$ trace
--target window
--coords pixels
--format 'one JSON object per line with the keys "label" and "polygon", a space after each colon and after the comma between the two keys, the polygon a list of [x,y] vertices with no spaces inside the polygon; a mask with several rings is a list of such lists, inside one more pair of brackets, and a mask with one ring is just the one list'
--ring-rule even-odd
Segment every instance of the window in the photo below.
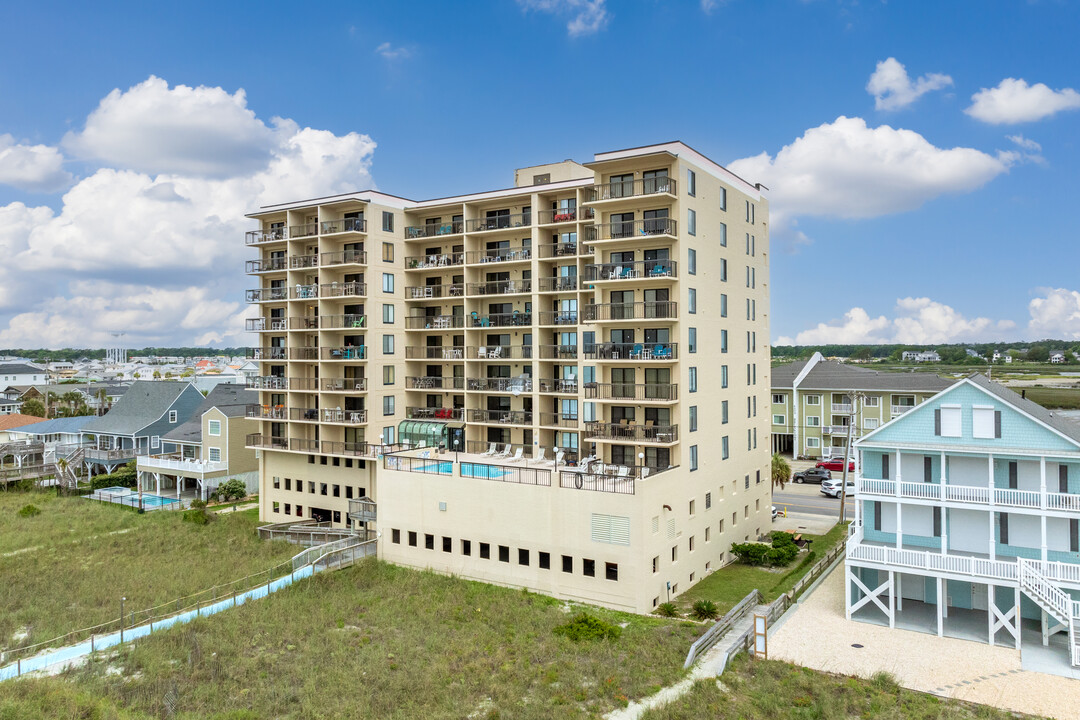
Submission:
{"label": "window", "polygon": [[151,448],[158,448],[160,445],[160,436],[151,436]]}
{"label": "window", "polygon": [[728,352],[728,330],[720,330],[720,350],[722,354]]}
{"label": "window", "polygon": [[674,545],[671,549],[671,560],[673,563],[677,562],[678,554],[678,547]]}
{"label": "window", "polygon": [[725,318],[728,316],[727,304],[727,299],[728,299],[726,294],[720,294],[720,317]]}
{"label": "window", "polygon": [[1008,513],[999,513],[999,542],[1003,545],[1009,545],[1009,522]]}
{"label": "window", "polygon": [[696,471],[698,468],[698,446],[693,444],[690,448],[690,471]]}
{"label": "window", "polygon": [[394,352],[394,336],[389,334],[382,335],[382,350],[384,355],[392,355]]}
{"label": "window", "polygon": [[820,416],[808,416],[805,418],[805,422],[808,427],[820,427]]}
{"label": "window", "polygon": [[688,367],[688,380],[689,392],[697,392],[697,367]]}
{"label": "window", "polygon": [[394,244],[390,242],[382,242],[382,260],[385,262],[394,262]]}
{"label": "window", "polygon": [[487,543],[480,543],[479,548],[479,554],[481,559],[490,559],[490,545]]}
{"label": "window", "polygon": [[696,288],[688,288],[688,312],[691,314],[696,314],[697,310],[696,309],[697,305],[696,300]]}
{"label": "window", "polygon": [[429,550],[434,550],[435,545],[434,544],[434,534],[425,534],[425,548]]}
{"label": "window", "polygon": [[618,581],[618,565],[615,563],[606,562],[605,565],[605,579],[612,581]]}
{"label": "window", "polygon": [[805,395],[805,401],[806,405],[811,406],[815,406],[820,405],[821,397],[820,395]]}
{"label": "window", "polygon": [[208,432],[210,436],[217,437],[221,435],[221,422],[218,420],[209,420],[208,423]]}
{"label": "window", "polygon": [[408,531],[408,545],[412,547],[417,547],[417,533],[414,531]]}
{"label": "window", "polygon": [[394,215],[390,212],[382,211],[382,228],[383,232],[394,232]]}
{"label": "window", "polygon": [[696,212],[692,209],[688,209],[687,220],[687,231],[689,235],[696,235]]}
{"label": "window", "polygon": [[696,249],[688,249],[687,268],[688,274],[692,275],[696,275]]}
{"label": "window", "polygon": [[864,429],[869,430],[873,430],[878,428],[880,423],[879,419],[875,418],[864,418],[863,423]]}
{"label": "window", "polygon": [[722,459],[729,459],[729,436],[722,436],[721,441]]}
{"label": "window", "polygon": [[395,366],[391,365],[383,365],[383,385],[393,385],[395,382]]}
{"label": "window", "polygon": [[721,365],[721,388],[728,388],[728,365]]}
{"label": "window", "polygon": [[314,481],[309,481],[308,484],[308,492],[311,494],[315,494],[316,490],[315,483]]}
{"label": "window", "polygon": [[688,504],[688,512],[691,517],[696,514],[696,504],[695,500],[690,500]]}
{"label": "window", "polygon": [[395,285],[394,282],[394,273],[382,273],[382,289],[384,293],[393,293]]}
{"label": "window", "polygon": [[510,550],[508,546],[504,546],[500,545],[498,548],[498,558],[500,562],[510,563]]}
{"label": "window", "polygon": [[471,556],[471,541],[462,539],[460,542],[461,554],[467,556]]}
{"label": "window", "polygon": [[384,324],[393,324],[395,320],[394,304],[382,304],[382,318]]}
{"label": "window", "polygon": [[380,436],[380,443],[390,444],[391,445],[395,443],[396,429],[393,425],[384,428],[383,432]]}
{"label": "window", "polygon": [[869,397],[864,397],[862,401],[863,401],[863,406],[868,408],[871,407],[878,407],[879,405],[880,398],[876,396],[871,396]]}
{"label": "window", "polygon": [[289,514],[291,513],[291,504],[289,503],[285,503],[284,508],[284,514],[288,515]]}
{"label": "window", "polygon": [[659,556],[655,556],[652,560],[652,571],[654,574],[658,572],[659,568]]}
{"label": "window", "polygon": [[171,409],[169,412],[169,420],[168,418],[169,423],[177,423],[177,411]]}
{"label": "window", "polygon": [[400,529],[392,529],[391,533],[392,539],[392,544],[400,544],[401,540]]}
{"label": "window", "polygon": [[562,555],[562,571],[565,573],[573,573],[573,560],[572,556]]}
{"label": "window", "polygon": [[273,489],[280,489],[280,477],[275,476],[274,478],[273,476]]}
{"label": "window", "polygon": [[946,437],[961,437],[962,432],[961,417],[961,407],[957,405],[942,405],[942,407],[935,410],[935,435]]}
{"label": "window", "polygon": [[693,327],[688,329],[688,351],[691,353],[696,353],[697,349],[697,329]]}
{"label": "window", "polygon": [[583,559],[582,563],[583,575],[590,577],[595,577],[595,561],[590,559]]}
{"label": "window", "polygon": [[[285,490],[291,490],[291,479],[289,478],[285,478]],[[300,484],[298,481],[298,490],[300,490],[301,489]]]}
{"label": "window", "polygon": [[786,417],[783,415],[773,415],[773,425],[786,425]]}
{"label": "window", "polygon": [[820,439],[813,437],[806,437],[806,448],[820,448]]}
{"label": "window", "polygon": [[550,553],[542,551],[538,553],[538,565],[540,569],[550,569]]}
{"label": "window", "polygon": [[694,171],[687,169],[687,194],[691,196],[696,196],[696,175]]}
{"label": "window", "polygon": [[697,431],[698,419],[698,406],[689,406],[689,431],[693,432]]}
{"label": "window", "polygon": [[744,478],[744,490],[748,490],[750,485],[750,476],[748,473]]}
{"label": "window", "polygon": [[442,538],[442,551],[446,553],[452,553],[452,538],[444,536]]}
{"label": "window", "polygon": [[722,258],[720,261],[720,281],[725,282],[727,281],[727,260]]}
{"label": "window", "polygon": [[390,395],[383,398],[383,416],[392,415],[395,413],[395,395]]}
{"label": "window", "polygon": [[991,406],[973,406],[973,437],[978,438],[1000,438],[1001,418],[1001,413],[997,411]]}
{"label": "window", "polygon": [[688,541],[688,549],[691,553],[692,552],[694,551],[696,546],[695,541],[695,537],[691,536]]}
{"label": "window", "polygon": [[529,554],[529,550],[519,548],[518,553],[518,564],[522,566],[529,566],[530,562]]}
{"label": "window", "polygon": [[220,462],[221,458],[221,449],[216,447],[212,447],[208,449],[209,455],[208,459],[212,462]]}
{"label": "window", "polygon": [[719,205],[721,210],[726,210],[726,188],[720,186],[719,191]]}

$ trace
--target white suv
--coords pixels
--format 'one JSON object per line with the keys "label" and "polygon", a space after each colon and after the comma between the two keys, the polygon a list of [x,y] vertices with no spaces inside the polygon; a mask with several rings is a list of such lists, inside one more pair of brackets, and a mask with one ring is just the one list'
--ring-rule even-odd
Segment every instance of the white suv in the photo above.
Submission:
{"label": "white suv", "polygon": [[[843,478],[834,478],[823,481],[820,492],[824,495],[839,498],[841,494],[841,489],[843,485]],[[855,493],[855,481],[851,479],[847,480],[846,494],[852,497]]]}

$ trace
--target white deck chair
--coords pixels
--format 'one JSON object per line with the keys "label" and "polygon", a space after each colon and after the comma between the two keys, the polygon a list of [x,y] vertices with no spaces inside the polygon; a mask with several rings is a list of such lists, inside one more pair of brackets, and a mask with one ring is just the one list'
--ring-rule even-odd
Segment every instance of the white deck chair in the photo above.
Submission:
{"label": "white deck chair", "polygon": [[646,479],[649,475],[651,470],[650,469],[650,468],[646,466],[641,469],[641,478],[642,480]]}
{"label": "white deck chair", "polygon": [[499,458],[505,458],[509,456],[513,447],[510,443],[506,443],[503,451],[496,453],[494,457]]}
{"label": "white deck chair", "polygon": [[535,459],[535,463],[540,464],[550,464],[550,461],[547,460],[545,456],[546,452],[546,448],[541,447],[538,451],[537,457]]}
{"label": "white deck chair", "polygon": [[477,356],[480,358],[487,358],[487,351],[486,346],[478,346]]}
{"label": "white deck chair", "polygon": [[488,450],[482,453],[482,456],[492,456],[496,454],[497,450],[497,443],[491,442]]}
{"label": "white deck chair", "polygon": [[556,465],[562,464],[564,459],[565,453],[561,450],[557,451],[554,463]]}
{"label": "white deck chair", "polygon": [[523,448],[518,447],[513,457],[508,458],[508,461],[515,462],[519,461],[523,459]]}
{"label": "white deck chair", "polygon": [[618,478],[629,478],[630,468],[626,466],[620,466],[617,475]]}
{"label": "white deck chair", "polygon": [[492,350],[489,356],[490,359],[501,358],[502,356],[502,346],[495,346]]}

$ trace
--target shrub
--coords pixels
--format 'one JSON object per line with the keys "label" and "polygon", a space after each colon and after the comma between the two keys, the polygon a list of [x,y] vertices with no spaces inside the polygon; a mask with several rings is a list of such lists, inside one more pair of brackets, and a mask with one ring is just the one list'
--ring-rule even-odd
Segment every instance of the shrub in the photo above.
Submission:
{"label": "shrub", "polygon": [[216,494],[221,501],[237,500],[246,496],[247,492],[245,483],[241,479],[233,478],[220,485],[217,489]]}
{"label": "shrub", "polygon": [[18,511],[18,516],[25,518],[33,517],[41,514],[42,511],[36,506],[32,504],[27,504]]}
{"label": "shrub", "polygon": [[790,533],[775,530],[771,535],[772,546],[761,543],[736,543],[731,546],[731,551],[741,563],[757,566],[780,566],[787,565],[797,556],[799,549]]}
{"label": "shrub", "polygon": [[586,613],[579,613],[568,623],[554,628],[553,632],[558,635],[562,635],[575,642],[599,640],[617,640],[621,633],[621,628]]}
{"label": "shrub", "polygon": [[206,525],[211,521],[212,515],[206,509],[207,503],[199,499],[195,499],[191,501],[189,510],[183,511],[182,520],[186,522],[191,522],[198,525]]}
{"label": "shrub", "polygon": [[676,617],[678,614],[677,607],[674,603],[666,602],[659,605],[654,612],[663,617]]}
{"label": "shrub", "polygon": [[692,605],[692,613],[695,618],[699,620],[707,620],[716,619],[719,614],[718,609],[715,603],[709,600],[699,600]]}

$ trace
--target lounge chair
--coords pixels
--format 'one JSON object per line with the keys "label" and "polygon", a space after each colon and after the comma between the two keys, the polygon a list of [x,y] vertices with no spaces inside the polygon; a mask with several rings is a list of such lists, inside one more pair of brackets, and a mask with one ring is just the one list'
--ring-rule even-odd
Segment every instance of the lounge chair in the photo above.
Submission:
{"label": "lounge chair", "polygon": [[497,458],[507,458],[511,454],[512,446],[509,442],[504,446],[504,450],[495,454],[494,457]]}
{"label": "lounge chair", "polygon": [[518,447],[513,456],[507,459],[507,460],[511,462],[515,462],[519,461],[523,459],[523,448]]}
{"label": "lounge chair", "polygon": [[557,451],[554,463],[556,466],[564,463],[564,458],[565,454],[563,450]]}
{"label": "lounge chair", "polygon": [[539,448],[537,456],[534,461],[537,464],[550,464],[550,461],[547,460],[545,456],[546,454],[546,448]]}
{"label": "lounge chair", "polygon": [[487,358],[487,351],[486,346],[479,346],[477,353],[477,358]]}
{"label": "lounge chair", "polygon": [[620,466],[617,473],[616,477],[621,478],[628,478],[630,473],[630,468],[627,466]]}
{"label": "lounge chair", "polygon": [[489,449],[481,454],[481,456],[494,456],[497,452],[497,443],[491,441]]}
{"label": "lounge chair", "polygon": [[493,359],[502,358],[502,346],[497,346],[492,349],[489,358]]}
{"label": "lounge chair", "polygon": [[650,468],[646,466],[647,467],[642,467],[641,472],[641,479],[643,480],[649,476],[650,472]]}

